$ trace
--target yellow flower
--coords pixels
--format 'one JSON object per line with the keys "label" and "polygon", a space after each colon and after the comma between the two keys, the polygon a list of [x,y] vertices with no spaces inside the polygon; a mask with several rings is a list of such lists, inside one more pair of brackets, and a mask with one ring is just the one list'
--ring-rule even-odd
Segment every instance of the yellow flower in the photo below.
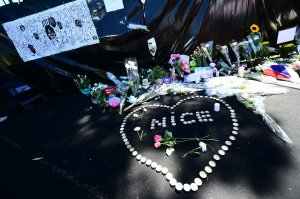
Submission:
{"label": "yellow flower", "polygon": [[269,45],[269,41],[264,41],[266,42],[262,42],[263,45]]}
{"label": "yellow flower", "polygon": [[253,23],[250,27],[250,30],[254,33],[259,32],[260,29],[258,25],[254,24]]}

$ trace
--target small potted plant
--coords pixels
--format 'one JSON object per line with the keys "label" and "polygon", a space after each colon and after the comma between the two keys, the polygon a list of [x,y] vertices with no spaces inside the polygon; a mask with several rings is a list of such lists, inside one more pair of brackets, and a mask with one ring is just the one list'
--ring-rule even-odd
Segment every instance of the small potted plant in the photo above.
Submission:
{"label": "small potted plant", "polygon": [[91,85],[90,82],[89,78],[85,75],[80,75],[78,73],[74,79],[74,82],[75,84],[84,95],[89,96],[90,94]]}

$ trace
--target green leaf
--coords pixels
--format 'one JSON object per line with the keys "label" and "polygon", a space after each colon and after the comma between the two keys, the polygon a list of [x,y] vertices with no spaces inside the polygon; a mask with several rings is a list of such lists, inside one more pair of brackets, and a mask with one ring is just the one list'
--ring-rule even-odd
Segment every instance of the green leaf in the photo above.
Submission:
{"label": "green leaf", "polygon": [[172,132],[166,130],[165,132],[165,136],[166,138],[171,137],[173,137]]}

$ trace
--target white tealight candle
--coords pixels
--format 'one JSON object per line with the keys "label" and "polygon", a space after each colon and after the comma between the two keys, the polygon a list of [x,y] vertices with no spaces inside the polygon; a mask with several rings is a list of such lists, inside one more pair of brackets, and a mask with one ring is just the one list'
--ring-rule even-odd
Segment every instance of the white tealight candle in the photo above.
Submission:
{"label": "white tealight candle", "polygon": [[198,190],[198,186],[194,183],[191,183],[190,187],[192,191],[197,191]]}
{"label": "white tealight candle", "polygon": [[152,162],[149,158],[146,162],[146,165],[149,166],[153,163]]}
{"label": "white tealight candle", "polygon": [[163,169],[162,167],[162,172],[164,175],[168,173],[168,170],[165,166]]}
{"label": "white tealight candle", "polygon": [[157,173],[158,172],[161,172],[162,168],[159,164],[156,168]]}
{"label": "white tealight candle", "polygon": [[201,186],[202,184],[202,180],[199,178],[195,178],[195,180],[194,181],[197,186]]}
{"label": "white tealight candle", "polygon": [[172,173],[167,173],[166,175],[166,179],[169,180],[172,178],[173,178],[173,177]]}
{"label": "white tealight candle", "polygon": [[175,186],[176,190],[178,191],[182,191],[183,187],[182,183],[178,182],[177,182]]}
{"label": "white tealight candle", "polygon": [[151,168],[155,169],[157,165],[157,163],[156,162],[152,162],[151,167]]}
{"label": "white tealight candle", "polygon": [[183,185],[184,191],[189,192],[191,188],[189,184],[185,184]]}
{"label": "white tealight candle", "polygon": [[220,104],[218,103],[214,103],[214,110],[215,112],[219,112],[220,110]]}
{"label": "white tealight candle", "polygon": [[171,178],[170,181],[169,181],[171,186],[175,186],[177,182],[178,181],[174,178]]}

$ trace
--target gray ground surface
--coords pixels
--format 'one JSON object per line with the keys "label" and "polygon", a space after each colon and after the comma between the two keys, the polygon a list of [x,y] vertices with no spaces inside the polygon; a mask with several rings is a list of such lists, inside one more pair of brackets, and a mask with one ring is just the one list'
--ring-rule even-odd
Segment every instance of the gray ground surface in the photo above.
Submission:
{"label": "gray ground surface", "polygon": [[[214,199],[223,198],[228,199],[259,198],[300,198],[300,138],[299,134],[300,120],[298,114],[300,107],[300,91],[291,89],[289,93],[281,95],[266,97],[265,102],[267,113],[271,115],[286,132],[295,143],[289,146],[284,144],[274,136],[265,126],[259,117],[255,116],[245,109],[234,99],[228,99],[228,103],[239,113],[238,117],[241,122],[241,128],[238,142],[233,147],[228,156],[221,160],[209,178],[196,193],[177,193],[168,184],[163,176],[155,173],[150,169],[137,163],[126,150],[117,132],[122,119],[116,113],[100,114],[98,109],[90,109],[90,100],[79,94],[73,94],[57,98],[46,104],[36,111],[24,112],[17,115],[9,116],[8,120],[0,124],[0,198],[8,199],[17,198],[28,198],[32,199],[43,198],[151,198],[171,199],[176,198],[210,198]],[[88,114],[90,122],[81,126],[80,122]],[[41,161],[32,161],[33,157],[44,156]]]}

